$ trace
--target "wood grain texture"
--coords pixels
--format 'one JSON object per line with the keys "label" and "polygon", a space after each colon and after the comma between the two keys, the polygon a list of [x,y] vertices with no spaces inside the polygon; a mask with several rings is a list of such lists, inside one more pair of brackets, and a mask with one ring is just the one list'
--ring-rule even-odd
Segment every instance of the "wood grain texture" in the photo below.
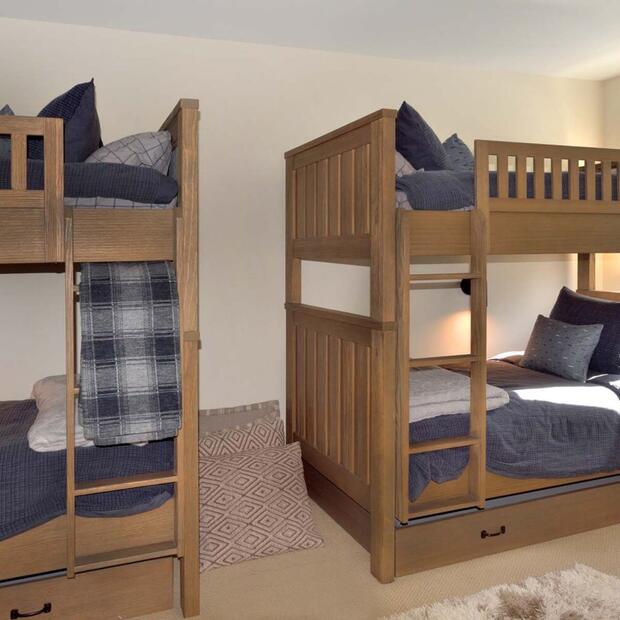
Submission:
{"label": "wood grain texture", "polygon": [[[174,535],[174,525],[175,517],[174,500],[170,500],[160,507],[154,510],[126,517],[107,518],[99,517],[92,518],[76,517],[76,553],[81,556],[97,554],[106,551],[116,551],[132,547],[169,541]],[[46,523],[4,540],[0,542],[0,555],[12,558],[11,563],[0,563],[0,580],[20,577],[33,574],[62,570],[66,567],[66,516],[64,515]],[[33,553],[32,549],[45,549],[45,553]]]}
{"label": "wood grain texture", "polygon": [[0,617],[9,619],[11,610],[16,609],[24,615],[40,610],[46,602],[51,604],[51,611],[42,616],[47,619],[66,620],[114,620],[158,612],[173,607],[173,567],[170,558],[143,562],[82,574],[71,580],[60,577],[0,588]]}
{"label": "wood grain texture", "polygon": [[[617,483],[601,487],[556,496],[439,520],[431,523],[414,525],[396,531],[396,575],[404,575],[511,549],[614,524],[620,522],[620,495]],[[504,535],[481,538],[482,529],[492,534],[498,532],[502,525],[507,529]]]}

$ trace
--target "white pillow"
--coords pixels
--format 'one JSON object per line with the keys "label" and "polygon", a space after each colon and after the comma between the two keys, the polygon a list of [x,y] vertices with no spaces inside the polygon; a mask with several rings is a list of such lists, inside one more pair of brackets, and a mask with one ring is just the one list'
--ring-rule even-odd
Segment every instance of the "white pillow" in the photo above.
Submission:
{"label": "white pillow", "polygon": [[407,175],[413,174],[416,170],[402,154],[398,150],[395,153],[395,171],[396,177],[401,177]]}
{"label": "white pillow", "polygon": [[132,166],[153,168],[161,173],[166,174],[170,165],[172,152],[171,135],[166,131],[140,133],[125,137],[99,148],[86,159],[84,163],[118,163]]}
{"label": "white pillow", "polygon": [[[45,377],[33,385],[32,396],[36,401],[38,412],[35,420],[28,432],[28,441],[31,449],[38,452],[48,452],[66,449],[66,380],[65,375]],[[83,428],[79,423],[76,410],[75,433],[75,447],[89,447],[94,445],[92,441],[88,440],[84,437]]]}

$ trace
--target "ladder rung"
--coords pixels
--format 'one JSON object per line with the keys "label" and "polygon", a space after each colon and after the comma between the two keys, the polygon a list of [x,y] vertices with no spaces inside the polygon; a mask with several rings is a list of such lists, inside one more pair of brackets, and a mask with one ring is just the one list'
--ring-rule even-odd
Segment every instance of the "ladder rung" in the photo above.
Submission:
{"label": "ladder rung", "polygon": [[471,446],[480,443],[477,437],[453,437],[415,443],[410,445],[409,452],[411,454],[415,454],[429,452],[446,449]]}
{"label": "ladder rung", "polygon": [[75,496],[89,495],[119,490],[136,488],[152,486],[177,482],[177,475],[173,472],[160,472],[158,473],[150,473],[109,479],[105,479],[94,481],[78,482],[75,486]]}
{"label": "ladder rung", "polygon": [[120,565],[128,564],[158,558],[173,556],[177,554],[177,548],[175,542],[160,543],[96,554],[89,556],[83,556],[76,559],[75,572],[80,573]]}
{"label": "ladder rung", "polygon": [[413,502],[409,502],[409,518],[416,518],[434,514],[459,510],[468,508],[477,507],[479,503],[474,495],[462,495],[454,498],[448,501],[444,500],[437,500],[419,503]]}
{"label": "ladder rung", "polygon": [[461,355],[442,356],[422,358],[411,358],[409,362],[409,368],[421,368],[442,365],[464,363],[473,363],[482,360],[481,356],[470,354]]}
{"label": "ladder rung", "polygon": [[474,272],[470,273],[448,273],[426,274],[410,274],[410,282],[427,281],[433,281],[444,280],[448,281],[452,280],[473,279],[478,279],[482,276],[479,273]]}

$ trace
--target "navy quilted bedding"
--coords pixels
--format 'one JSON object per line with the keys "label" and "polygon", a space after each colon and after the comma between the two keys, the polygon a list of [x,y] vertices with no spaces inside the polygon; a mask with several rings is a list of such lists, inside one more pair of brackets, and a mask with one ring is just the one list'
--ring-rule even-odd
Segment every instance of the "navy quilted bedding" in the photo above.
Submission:
{"label": "navy quilted bedding", "polygon": [[[34,400],[0,402],[0,540],[13,536],[51,520],[65,512],[65,451],[48,452],[42,453],[31,450],[28,444],[27,433],[36,416],[37,410]],[[142,447],[130,445],[80,448],[76,448],[76,480],[81,481],[104,479],[141,473],[154,473],[174,469],[174,445],[172,439],[147,443]],[[159,507],[173,495],[173,485],[154,486],[79,497],[76,501],[76,513],[83,517],[125,516],[142,512]]]}

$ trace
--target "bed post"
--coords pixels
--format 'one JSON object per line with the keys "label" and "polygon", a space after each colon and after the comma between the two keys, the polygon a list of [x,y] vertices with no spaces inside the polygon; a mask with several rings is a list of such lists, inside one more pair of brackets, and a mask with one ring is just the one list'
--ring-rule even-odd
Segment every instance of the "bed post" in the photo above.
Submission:
{"label": "bed post", "polygon": [[180,561],[180,599],[184,617],[198,616],[200,612],[199,553],[198,420],[199,399],[198,352],[200,343],[198,317],[198,132],[199,113],[197,100],[181,100],[176,110],[176,125],[168,127],[175,135],[177,146],[177,176],[179,187],[175,260],[179,293],[182,377],[182,425],[176,441],[176,465],[180,484],[177,484],[177,542]]}
{"label": "bed post", "polygon": [[396,217],[394,176],[395,118],[390,115],[383,115],[371,124],[370,165],[370,201],[371,225],[370,230],[371,256],[370,273],[371,287],[370,296],[371,318],[384,325],[390,323],[390,329],[373,330],[372,339],[372,398],[370,468],[371,572],[383,584],[394,580],[395,564],[396,424],[396,335],[394,330],[396,289],[395,270]]}
{"label": "bed post", "polygon": [[[285,297],[286,303],[301,303],[301,260],[294,257],[293,248],[295,225],[295,174],[293,158],[286,158],[286,180],[285,247],[286,256],[285,275]],[[295,374],[296,346],[295,328],[291,313],[287,311],[286,316],[286,438],[288,444],[293,442],[295,414],[293,409],[296,402],[296,386],[294,378]]]}
{"label": "bed post", "polygon": [[596,254],[592,253],[578,253],[578,277],[577,290],[590,291],[596,290]]}

